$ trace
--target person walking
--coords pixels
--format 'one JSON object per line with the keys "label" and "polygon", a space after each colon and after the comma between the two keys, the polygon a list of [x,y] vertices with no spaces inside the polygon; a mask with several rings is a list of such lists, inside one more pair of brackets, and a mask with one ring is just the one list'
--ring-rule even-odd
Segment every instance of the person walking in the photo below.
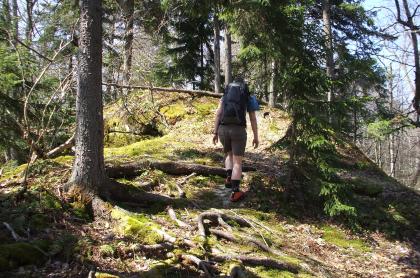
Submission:
{"label": "person walking", "polygon": [[236,202],[240,200],[244,197],[244,192],[240,191],[240,185],[242,174],[242,161],[244,156],[247,139],[246,124],[246,112],[248,112],[253,133],[253,145],[255,149],[259,146],[258,129],[256,117],[256,111],[260,109],[256,97],[250,95],[247,84],[241,77],[236,77],[234,81],[226,86],[224,93],[219,103],[215,118],[213,135],[213,143],[216,145],[219,139],[222,144],[225,155],[225,164],[226,174],[225,187],[231,188],[232,192],[229,201]]}

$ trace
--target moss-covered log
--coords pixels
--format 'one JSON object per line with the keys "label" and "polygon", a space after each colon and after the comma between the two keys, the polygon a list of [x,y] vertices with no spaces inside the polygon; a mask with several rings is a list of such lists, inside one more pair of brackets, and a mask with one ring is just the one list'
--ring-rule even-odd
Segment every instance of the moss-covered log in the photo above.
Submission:
{"label": "moss-covered log", "polygon": [[[143,161],[137,162],[123,164],[115,166],[109,165],[106,168],[107,175],[111,178],[134,177],[139,175],[147,169],[149,168],[156,169],[160,170],[168,174],[177,175],[188,175],[193,173],[197,173],[199,175],[209,176],[210,175],[216,175],[224,177],[226,173],[225,169],[221,167],[217,167],[198,164],[194,164],[182,162],[164,161]],[[243,166],[243,172],[251,171],[255,171],[254,167],[247,166]]]}

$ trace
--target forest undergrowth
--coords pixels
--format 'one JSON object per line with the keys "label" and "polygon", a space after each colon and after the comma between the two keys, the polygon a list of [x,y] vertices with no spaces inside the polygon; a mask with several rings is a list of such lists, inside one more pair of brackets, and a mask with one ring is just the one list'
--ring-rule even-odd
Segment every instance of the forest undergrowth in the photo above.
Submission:
{"label": "forest undergrowth", "polygon": [[[263,107],[258,116],[261,146],[255,150],[247,144],[243,187],[247,197],[240,203],[228,202],[229,190],[225,189],[220,171],[223,159],[221,146],[214,147],[211,142],[212,123],[217,103],[216,99],[176,93],[152,93],[147,92],[133,92],[126,98],[105,107],[105,158],[108,169],[119,167],[120,171],[108,173],[119,182],[128,185],[137,192],[149,192],[168,197],[167,202],[156,202],[152,205],[135,203],[108,203],[103,216],[93,220],[89,206],[85,207],[82,200],[68,200],[59,188],[69,180],[73,158],[71,153],[53,159],[36,161],[29,169],[28,191],[21,195],[22,186],[17,183],[26,165],[5,165],[0,180],[0,276],[47,277],[175,277],[420,277],[420,195],[383,173],[353,145],[349,143],[337,146],[338,155],[331,162],[358,216],[350,221],[343,217],[329,218],[323,212],[323,200],[320,196],[320,187],[309,167],[300,169],[300,184],[291,183],[287,148],[271,147],[285,135],[291,121],[290,117],[280,110]],[[174,162],[184,171],[174,176]]]}

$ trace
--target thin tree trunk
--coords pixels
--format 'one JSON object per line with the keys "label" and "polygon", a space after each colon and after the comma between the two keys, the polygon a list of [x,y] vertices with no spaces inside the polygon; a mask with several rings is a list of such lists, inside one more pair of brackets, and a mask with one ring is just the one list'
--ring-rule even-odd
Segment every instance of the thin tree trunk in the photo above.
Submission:
{"label": "thin tree trunk", "polygon": [[[395,177],[395,140],[394,135],[392,132],[389,136],[389,144],[390,168],[390,172],[389,172],[391,177]],[[392,66],[390,66],[389,79],[388,86],[389,86],[388,90],[389,92],[390,102],[389,106],[391,111],[393,110],[393,88],[394,84],[393,83],[393,75]]]}
{"label": "thin tree trunk", "polygon": [[218,18],[216,14],[214,16],[214,68],[215,80],[214,78],[215,93],[221,93],[221,86],[220,65],[220,23]]}
{"label": "thin tree trunk", "polygon": [[232,82],[232,55],[231,34],[230,34],[228,26],[226,24],[225,31],[225,35],[224,33],[225,39],[225,68],[224,66],[225,74],[225,85],[227,85]]}
{"label": "thin tree trunk", "polygon": [[119,0],[119,4],[122,10],[123,18],[125,27],[124,40],[124,47],[123,70],[123,85],[129,85],[131,77],[132,57],[133,39],[134,35],[133,29],[134,29],[133,19],[134,11],[134,0]]}
{"label": "thin tree trunk", "polygon": [[78,83],[76,99],[76,127],[75,150],[75,158],[70,183],[81,187],[89,192],[97,193],[99,188],[104,185],[105,177],[103,146],[103,114],[101,81],[102,67],[102,13],[101,0],[80,0],[80,33],[79,46]]}
{"label": "thin tree trunk", "polygon": [[27,20],[26,33],[26,37],[27,43],[30,43],[32,41],[33,29],[33,10],[34,4],[33,0],[26,0],[26,4]]}
{"label": "thin tree trunk", "polygon": [[275,107],[276,103],[277,93],[276,82],[277,78],[277,74],[278,68],[277,70],[278,65],[277,61],[274,59],[273,58],[271,65],[271,75],[270,82],[269,97],[268,104],[269,102],[269,107]]}
{"label": "thin tree trunk", "polygon": [[400,7],[399,0],[395,0],[395,3],[397,11],[397,22],[409,28],[412,42],[414,58],[415,70],[415,93],[413,101],[413,106],[419,115],[420,113],[420,56],[417,36],[419,31],[418,32],[418,27],[416,27],[413,20],[413,16],[409,8],[408,1],[406,0],[402,0],[403,5],[405,14],[407,19],[404,21],[401,17],[401,11]]}
{"label": "thin tree trunk", "polygon": [[12,21],[14,25],[14,35],[16,39],[19,39],[19,24],[18,9],[18,5],[17,0],[13,0],[12,3],[12,9],[13,21]]}
{"label": "thin tree trunk", "polygon": [[[330,80],[333,80],[334,76],[334,69],[333,50],[332,29],[331,25],[330,14],[331,7],[330,0],[323,0],[322,12],[323,18],[323,28],[325,44],[326,64],[326,73]],[[333,101],[334,95],[333,87],[331,86],[328,91],[327,95],[327,99],[330,104]],[[330,113],[330,123],[331,121],[331,110]]]}
{"label": "thin tree trunk", "polygon": [[204,88],[204,47],[202,42],[200,45],[200,73],[199,71],[200,77],[200,89],[203,90]]}

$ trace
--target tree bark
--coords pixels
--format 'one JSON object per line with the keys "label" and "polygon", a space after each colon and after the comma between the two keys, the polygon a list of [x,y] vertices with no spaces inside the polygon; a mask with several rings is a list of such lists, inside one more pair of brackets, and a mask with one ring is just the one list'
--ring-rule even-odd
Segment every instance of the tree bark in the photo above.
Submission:
{"label": "tree bark", "polygon": [[221,86],[220,65],[220,23],[217,15],[215,13],[214,18],[214,68],[215,80],[214,78],[215,93],[220,94],[221,92]]}
{"label": "tree bark", "polygon": [[129,85],[130,79],[131,79],[132,57],[133,40],[134,34],[133,30],[134,28],[133,20],[134,10],[134,0],[119,0],[118,2],[122,10],[123,18],[125,27],[124,40],[124,46],[123,69],[123,85]]}
{"label": "tree bark", "polygon": [[[393,133],[390,133],[389,138],[389,161],[390,169],[389,173],[391,177],[395,177],[395,166],[396,162],[395,153],[395,138]],[[393,75],[392,66],[390,66],[388,88],[390,100],[389,106],[391,111],[393,110],[393,85],[394,87],[393,80]]]}
{"label": "tree bark", "polygon": [[15,39],[19,39],[19,24],[18,9],[18,5],[17,0],[13,0],[12,3],[12,10],[13,20],[12,20],[14,27],[14,33]]}
{"label": "tree bark", "polygon": [[269,107],[274,108],[276,104],[277,94],[277,79],[278,63],[274,58],[271,63],[271,75],[270,82],[269,97],[268,101]]}
{"label": "tree bark", "polygon": [[26,0],[26,4],[27,20],[26,33],[26,37],[27,43],[29,43],[30,44],[32,40],[33,30],[33,13],[34,1],[32,0]]}
{"label": "tree bark", "polygon": [[225,36],[225,62],[224,66],[225,76],[225,85],[227,85],[232,82],[232,48],[231,35],[228,27],[226,24],[224,38]]}
{"label": "tree bark", "polygon": [[406,21],[402,20],[401,14],[401,10],[399,0],[395,0],[395,3],[397,11],[397,22],[408,28],[410,30],[413,49],[415,69],[415,92],[413,100],[413,106],[419,115],[420,113],[420,56],[417,35],[420,29],[414,24],[413,17],[409,8],[408,1],[406,0],[402,0],[404,10],[406,17]]}
{"label": "tree bark", "polygon": [[75,149],[75,158],[70,183],[80,187],[90,192],[97,193],[100,187],[104,185],[105,181],[105,174],[103,148],[103,138],[104,134],[103,125],[102,82],[102,9],[100,0],[80,0],[80,33],[79,44],[78,83],[76,99],[76,126]]}
{"label": "tree bark", "polygon": [[[325,44],[326,66],[326,72],[329,79],[333,81],[334,75],[334,70],[333,49],[332,30],[330,17],[331,11],[331,7],[330,0],[323,0],[322,10],[323,20],[323,28]],[[327,100],[331,103],[334,97],[333,87],[331,86],[327,94]]]}

